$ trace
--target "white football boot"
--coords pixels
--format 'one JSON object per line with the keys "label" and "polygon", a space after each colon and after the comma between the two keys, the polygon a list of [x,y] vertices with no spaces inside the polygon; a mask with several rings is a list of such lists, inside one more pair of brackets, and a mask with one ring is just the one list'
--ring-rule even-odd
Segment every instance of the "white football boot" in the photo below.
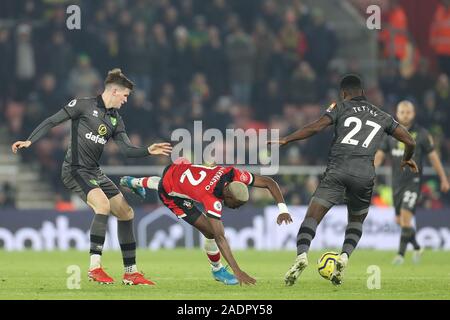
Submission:
{"label": "white football boot", "polygon": [[308,266],[308,261],[307,257],[306,252],[297,256],[296,260],[292,266],[288,271],[285,276],[285,284],[288,286],[292,286],[305,268]]}
{"label": "white football boot", "polygon": [[342,253],[336,260],[336,264],[332,274],[330,280],[334,285],[341,285],[344,271],[348,263],[348,256],[346,253]]}

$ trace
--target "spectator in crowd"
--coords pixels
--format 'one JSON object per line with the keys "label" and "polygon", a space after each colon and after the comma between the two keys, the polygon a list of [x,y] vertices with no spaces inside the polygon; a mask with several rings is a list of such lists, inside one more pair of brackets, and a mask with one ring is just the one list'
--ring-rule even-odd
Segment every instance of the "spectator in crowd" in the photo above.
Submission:
{"label": "spectator in crowd", "polygon": [[255,47],[254,68],[254,95],[259,96],[264,87],[268,77],[268,64],[271,57],[271,52],[274,45],[275,38],[274,34],[270,31],[263,20],[258,20],[255,25],[254,30],[252,36]]}
{"label": "spectator in crowd", "polygon": [[243,29],[239,24],[234,31],[227,37],[226,44],[226,51],[229,67],[229,77],[232,96],[238,102],[247,105],[249,104],[252,92],[252,85],[254,73],[253,66],[253,61],[255,54],[255,47],[252,39]]}
{"label": "spectator in crowd", "polygon": [[[200,51],[199,68],[206,76],[211,88],[211,95],[216,98],[222,95],[226,94],[228,85],[227,69],[227,60],[222,42],[220,36],[219,28],[213,26],[208,29],[208,43],[201,48]],[[221,75],[220,77],[216,75]]]}
{"label": "spectator in crowd", "polygon": [[16,193],[15,189],[12,185],[11,183],[7,182],[0,184],[0,208],[14,208],[15,206],[15,197]]}
{"label": "spectator in crowd", "polygon": [[266,84],[259,94],[254,107],[255,112],[254,113],[255,118],[261,121],[266,121],[272,117],[281,114],[282,112],[285,100],[281,91],[279,83],[275,80],[271,78]]}
{"label": "spectator in crowd", "polygon": [[421,60],[417,67],[417,71],[416,69],[407,80],[405,96],[409,96],[413,99],[417,101],[423,101],[425,93],[431,89],[433,85],[434,79],[431,75],[429,68],[429,62],[425,59],[421,59]]}
{"label": "spectator in crowd", "polygon": [[203,103],[208,103],[208,102],[210,98],[210,89],[208,83],[207,83],[205,75],[201,73],[196,73],[193,77],[189,87],[190,91],[190,96],[198,98],[199,101]]}
{"label": "spectator in crowd", "polygon": [[193,26],[194,18],[195,14],[192,0],[180,0],[180,24],[186,27],[190,30]]}
{"label": "spectator in crowd", "polygon": [[76,66],[70,71],[67,84],[67,90],[68,94],[72,97],[86,97],[95,96],[99,92],[101,85],[101,79],[99,74],[97,70],[91,65],[91,61],[90,57],[85,54],[78,55],[78,57]]}
{"label": "spectator in crowd", "polygon": [[315,72],[309,64],[305,61],[298,63],[298,64],[293,73],[290,80],[289,85],[289,102],[297,105],[312,104],[318,100],[317,89],[317,77]]}
{"label": "spectator in crowd", "polygon": [[170,67],[170,58],[171,52],[170,42],[167,35],[163,24],[158,23],[153,26],[152,30],[151,47],[150,46],[151,58],[146,63],[151,65],[151,76],[153,80],[151,96],[153,97],[157,95],[162,85],[167,81],[169,77]]}
{"label": "spectator in crowd", "polygon": [[125,47],[125,53],[127,64],[127,70],[130,76],[130,79],[134,82],[136,86],[148,93],[150,93],[152,81],[150,76],[151,72],[151,64],[149,63],[151,58],[149,38],[147,32],[147,25],[142,21],[136,21],[133,26],[133,32],[128,38],[128,42]]}
{"label": "spectator in crowd", "polygon": [[229,5],[227,1],[225,0],[211,0],[213,1],[208,1],[208,3],[205,12],[205,16],[208,21],[208,24],[210,25],[221,26],[225,26],[227,17],[231,14],[231,10]]}
{"label": "spectator in crowd", "polygon": [[275,79],[277,81],[284,87],[286,81],[290,74],[290,68],[288,59],[283,49],[283,45],[279,39],[275,39],[273,49],[271,52],[271,55],[268,64],[268,74],[271,79]]}
{"label": "spectator in crowd", "polygon": [[62,31],[58,30],[53,33],[51,37],[50,41],[43,50],[43,55],[40,59],[41,63],[40,64],[46,73],[47,72],[53,74],[56,78],[57,83],[63,82],[69,72],[71,67],[75,61],[74,53],[71,45],[66,40],[65,35]]}
{"label": "spectator in crowd", "polygon": [[438,122],[444,130],[447,137],[450,137],[450,129],[448,123],[448,119],[450,119],[450,90],[449,75],[442,73],[444,74],[440,74],[437,80],[435,89],[436,95],[436,99],[437,111],[441,116],[441,121]]}
{"label": "spectator in crowd", "polygon": [[329,64],[335,55],[338,45],[335,32],[325,23],[325,19],[323,11],[321,9],[315,8],[312,12],[312,24],[307,29],[307,53],[305,57],[316,73],[321,77],[326,73]]}
{"label": "spectator in crowd", "polygon": [[168,34],[172,35],[179,24],[178,17],[178,11],[175,6],[170,6],[165,10],[163,19],[162,23],[165,26],[167,34]]}
{"label": "spectator in crowd", "polygon": [[444,72],[448,75],[450,75],[450,0],[441,0],[437,7],[432,22],[430,30],[430,44],[438,58],[440,70]]}
{"label": "spectator in crowd", "polygon": [[23,102],[17,101],[10,101],[6,103],[5,114],[5,118],[7,122],[7,126],[9,130],[9,133],[12,138],[16,138],[20,136],[20,135],[24,130],[24,119],[26,108]]}
{"label": "spectator in crowd", "polygon": [[171,51],[170,62],[170,80],[174,83],[176,88],[178,92],[183,92],[191,79],[194,72],[194,54],[192,49],[189,43],[189,34],[187,28],[180,26],[175,29],[174,36],[175,38],[173,47]]}
{"label": "spectator in crowd", "polygon": [[[13,67],[14,55],[12,42],[10,38],[10,32],[8,29],[0,27],[0,81],[0,105],[7,95],[12,83],[10,78],[13,73]],[[1,113],[1,107],[0,110]]]}
{"label": "spectator in crowd", "polygon": [[36,74],[36,69],[35,50],[32,41],[32,29],[30,25],[26,24],[20,24],[17,28],[17,41],[15,51],[15,74],[17,85],[17,97],[20,99],[26,99],[31,92],[32,91]]}
{"label": "spectator in crowd", "polygon": [[41,103],[42,108],[46,110],[51,110],[45,112],[45,114],[52,113],[56,113],[62,106],[64,101],[64,97],[57,89],[57,80],[53,73],[44,73],[39,82],[40,85],[37,91],[37,96],[38,96],[37,100]]}
{"label": "spectator in crowd", "polygon": [[406,58],[407,52],[407,45],[410,41],[408,37],[408,19],[405,11],[398,0],[392,0],[388,2],[389,5],[385,14],[385,26],[380,33],[380,39],[383,49],[383,56],[388,59],[392,59],[400,61]]}
{"label": "spectator in crowd", "polygon": [[125,46],[121,46],[119,41],[119,37],[117,32],[113,30],[108,30],[105,34],[100,40],[98,44],[98,60],[96,64],[98,67],[100,73],[104,74],[113,67],[116,66],[122,65],[122,61],[126,61],[124,52]]}
{"label": "spectator in crowd", "polygon": [[[162,12],[158,12],[158,7],[154,5],[155,4],[146,0],[137,0],[134,6],[132,6],[131,12],[129,16],[134,18],[135,21],[146,21],[150,25],[155,22],[157,18],[162,16]],[[168,6],[168,0],[164,5],[164,1],[160,1],[162,6]],[[159,1],[155,1],[157,3]]]}
{"label": "spectator in crowd", "polygon": [[[189,42],[191,47],[196,55],[196,58],[199,56],[197,54],[201,47],[203,47],[208,41],[208,32],[206,23],[206,19],[203,15],[199,15],[194,18],[194,28],[190,31],[189,36]],[[198,59],[196,59],[196,62],[198,63]]]}
{"label": "spectator in crowd", "polygon": [[436,94],[433,90],[429,90],[424,96],[423,107],[418,110],[418,114],[420,119],[420,124],[432,132],[436,132],[435,126],[440,124],[445,117],[441,111],[437,107]]}
{"label": "spectator in crowd", "polygon": [[280,29],[279,36],[282,46],[288,65],[289,70],[292,70],[303,58],[306,51],[307,45],[305,34],[300,30],[298,29],[297,22],[297,17],[295,11],[289,8],[284,15],[284,22],[282,28]]}
{"label": "spectator in crowd", "polygon": [[[126,45],[126,41],[128,38],[132,25],[133,16],[131,14],[129,10],[123,9],[119,14],[118,21],[116,27],[118,34],[120,46],[122,47]],[[142,21],[146,21],[148,20],[144,20]],[[139,3],[142,2],[141,0]],[[126,59],[123,60],[126,61]]]}
{"label": "spectator in crowd", "polygon": [[262,6],[261,5],[260,17],[270,28],[270,29],[275,31],[276,33],[280,28],[282,23],[280,17],[278,10],[279,9],[275,1],[276,0],[264,0]]}

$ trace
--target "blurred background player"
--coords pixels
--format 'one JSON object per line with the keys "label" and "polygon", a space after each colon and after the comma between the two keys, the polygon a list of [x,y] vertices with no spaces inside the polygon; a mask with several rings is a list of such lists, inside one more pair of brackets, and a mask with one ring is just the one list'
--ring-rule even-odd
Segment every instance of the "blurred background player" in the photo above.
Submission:
{"label": "blurred background player", "polygon": [[136,268],[136,242],[133,228],[134,212],[117,187],[101,170],[98,163],[106,143],[112,138],[117,144],[124,155],[128,157],[145,157],[149,155],[170,155],[171,147],[169,143],[154,144],[148,147],[137,147],[132,145],[126,132],[123,120],[117,110],[125,103],[133,88],[134,84],[118,69],[113,69],[108,74],[104,82],[105,88],[101,95],[90,98],[75,99],[71,101],[58,112],[45,120],[30,134],[26,141],[17,141],[12,144],[12,150],[15,154],[20,148],[27,148],[49,132],[52,128],[66,121],[71,120],[71,142],[67,151],[62,170],[62,179],[65,186],[78,195],[92,208],[95,214],[90,229],[90,267],[88,275],[90,280],[107,284],[115,282],[103,269],[101,263],[101,257],[106,233],[108,216],[111,212],[118,220],[118,238],[123,257],[124,269],[123,283],[133,285],[153,285],[154,283],[147,279]]}
{"label": "blurred background player", "polygon": [[[248,186],[268,189],[273,197],[277,201],[280,212],[276,222],[281,225],[283,221],[287,224],[293,222],[278,184],[271,178],[257,175],[244,171],[239,170],[233,167],[193,165],[187,161],[180,160],[165,169],[162,177],[151,177],[137,178],[126,176],[121,178],[120,184],[132,189],[145,198],[145,188],[157,190],[161,201],[179,218],[184,220],[201,232],[204,236],[204,247],[212,268],[212,274],[215,279],[229,285],[240,284],[255,284],[256,280],[240,269],[232,253],[225,235],[223,224],[221,220],[223,203],[228,208],[237,209],[249,200]],[[233,271],[234,275],[228,272],[220,263],[221,253]],[[205,211],[205,214],[195,206],[195,202],[202,204]]]}
{"label": "blurred background player", "polygon": [[429,160],[439,177],[441,186],[441,192],[447,193],[449,189],[449,182],[438,155],[434,148],[433,139],[427,130],[415,123],[415,107],[411,102],[406,100],[400,102],[397,106],[396,116],[399,123],[405,127],[416,141],[416,147],[413,158],[417,164],[419,169],[418,173],[413,172],[406,170],[402,170],[400,164],[404,153],[405,147],[401,142],[386,136],[381,143],[380,148],[376,153],[374,163],[375,167],[380,166],[384,161],[386,154],[391,154],[392,160],[392,177],[393,199],[397,224],[401,226],[401,233],[398,254],[393,260],[393,264],[399,265],[404,262],[404,257],[408,243],[412,244],[414,249],[413,256],[413,262],[418,263],[422,252],[422,250],[416,239],[416,231],[412,223],[417,203],[420,197],[421,191],[421,185],[423,173],[422,169],[424,157],[427,155]]}
{"label": "blurred background player", "polygon": [[280,140],[271,142],[285,145],[291,142],[308,138],[321,131],[330,125],[334,125],[335,135],[330,151],[327,168],[311,200],[305,217],[299,230],[297,238],[297,257],[293,265],[285,275],[285,283],[292,286],[308,264],[307,253],[319,223],[332,206],[341,203],[346,202],[348,210],[348,221],[341,253],[336,262],[336,266],[330,279],[334,285],[342,284],[343,271],[347,265],[350,256],[357,245],[362,235],[364,221],[368,213],[374,184],[375,174],[373,159],[384,133],[388,134],[405,143],[405,152],[401,163],[401,167],[409,166],[412,170],[417,171],[417,167],[412,158],[415,146],[414,140],[407,130],[398,124],[393,117],[367,101],[360,78],[355,75],[347,75],[341,80],[340,87],[341,102],[331,104],[322,117],[310,124]]}

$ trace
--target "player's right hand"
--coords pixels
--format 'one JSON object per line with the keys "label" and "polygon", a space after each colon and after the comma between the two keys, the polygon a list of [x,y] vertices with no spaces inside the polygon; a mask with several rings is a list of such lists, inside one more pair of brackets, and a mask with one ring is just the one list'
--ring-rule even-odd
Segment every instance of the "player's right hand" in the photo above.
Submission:
{"label": "player's right hand", "polygon": [[277,220],[277,224],[280,225],[281,225],[284,221],[286,225],[292,223],[293,221],[291,215],[288,213],[282,213],[278,215]]}
{"label": "player's right hand", "polygon": [[235,272],[234,273],[234,274],[240,285],[244,284],[248,285],[252,285],[256,284],[256,279],[253,278],[240,269],[239,271]]}
{"label": "player's right hand", "polygon": [[18,150],[19,149],[23,148],[27,148],[31,145],[31,141],[27,140],[28,141],[17,141],[12,144],[11,148],[13,153],[16,154]]}
{"label": "player's right hand", "polygon": [[418,173],[419,171],[418,167],[414,160],[410,159],[411,160],[405,161],[402,160],[400,165],[402,170],[404,170],[404,169],[407,165],[413,173]]}

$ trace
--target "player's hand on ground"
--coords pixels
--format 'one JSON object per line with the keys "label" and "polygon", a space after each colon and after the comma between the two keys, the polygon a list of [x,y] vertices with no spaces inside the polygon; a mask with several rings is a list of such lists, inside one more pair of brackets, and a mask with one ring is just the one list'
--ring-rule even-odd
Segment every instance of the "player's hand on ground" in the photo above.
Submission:
{"label": "player's hand on ground", "polygon": [[27,141],[29,140],[25,141],[17,141],[12,144],[11,149],[12,147],[12,151],[15,155],[17,153],[18,149],[24,148],[28,148],[31,144],[31,141]]}
{"label": "player's hand on ground", "polygon": [[268,145],[275,144],[279,144],[281,146],[285,145],[286,143],[287,145],[287,141],[284,139],[281,139],[277,140],[271,140],[267,142]]}
{"label": "player's hand on ground", "polygon": [[240,284],[240,285],[244,284],[248,285],[252,285],[256,284],[256,279],[253,278],[240,269],[239,271],[235,272],[234,273],[235,277],[236,277]]}
{"label": "player's hand on ground", "polygon": [[416,173],[420,172],[419,171],[418,167],[414,160],[410,159],[410,160],[401,162],[401,167],[403,171],[407,165],[408,166],[412,172]]}
{"label": "player's hand on ground", "polygon": [[447,179],[441,181],[440,188],[441,192],[446,193],[450,190],[450,185]]}
{"label": "player's hand on ground", "polygon": [[277,224],[280,225],[281,225],[284,221],[286,225],[292,223],[293,221],[291,215],[288,213],[282,213],[278,215],[277,220]]}
{"label": "player's hand on ground", "polygon": [[172,151],[172,147],[170,143],[155,143],[148,147],[149,154],[154,155],[162,155],[169,156]]}

